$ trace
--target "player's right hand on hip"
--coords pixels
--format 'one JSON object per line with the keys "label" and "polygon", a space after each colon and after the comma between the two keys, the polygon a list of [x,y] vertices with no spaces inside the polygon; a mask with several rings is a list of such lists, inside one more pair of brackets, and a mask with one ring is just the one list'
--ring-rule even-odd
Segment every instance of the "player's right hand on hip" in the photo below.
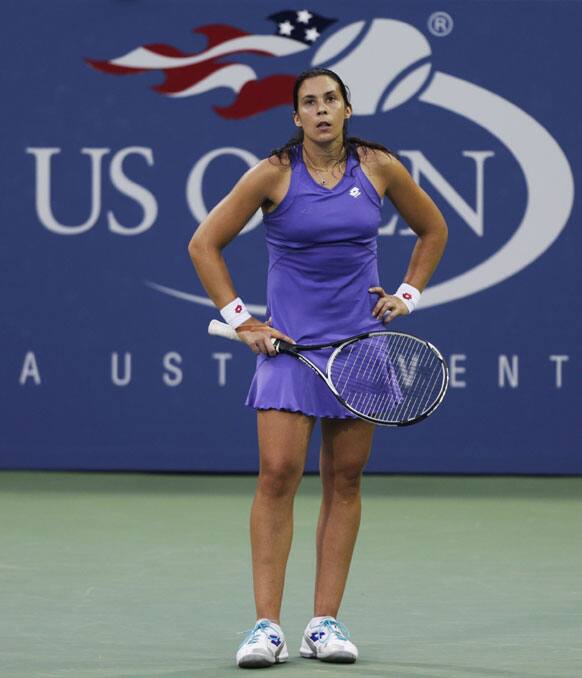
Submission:
{"label": "player's right hand on hip", "polygon": [[266,323],[262,323],[254,318],[249,318],[236,329],[237,334],[249,347],[255,354],[263,353],[272,356],[278,355],[272,342],[272,338],[281,339],[291,344],[296,344],[294,340]]}

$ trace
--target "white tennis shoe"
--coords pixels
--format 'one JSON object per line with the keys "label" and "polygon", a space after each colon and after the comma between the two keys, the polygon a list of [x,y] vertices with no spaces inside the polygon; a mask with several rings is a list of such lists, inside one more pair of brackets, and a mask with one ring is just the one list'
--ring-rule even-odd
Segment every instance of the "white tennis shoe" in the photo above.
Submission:
{"label": "white tennis shoe", "polygon": [[288,658],[288,650],[283,632],[279,625],[269,619],[263,618],[258,620],[241,644],[236,654],[236,664],[242,668],[259,668],[268,667],[276,663],[286,662]]}
{"label": "white tennis shoe", "polygon": [[349,633],[346,627],[331,616],[313,618],[306,627],[300,649],[301,656],[307,658],[316,658],[326,662],[341,663],[354,663],[359,655],[356,647],[349,639]]}

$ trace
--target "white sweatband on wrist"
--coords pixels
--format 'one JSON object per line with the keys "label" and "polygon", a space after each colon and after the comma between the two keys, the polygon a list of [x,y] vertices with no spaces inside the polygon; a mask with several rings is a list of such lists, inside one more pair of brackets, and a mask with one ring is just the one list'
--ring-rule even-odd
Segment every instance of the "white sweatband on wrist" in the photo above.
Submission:
{"label": "white sweatband on wrist", "polygon": [[414,287],[406,283],[402,283],[394,295],[404,302],[408,309],[409,313],[412,313],[419,301],[421,296],[420,291]]}
{"label": "white sweatband on wrist", "polygon": [[235,329],[248,319],[252,317],[246,308],[240,297],[238,297],[222,308],[220,312],[224,320],[234,329]]}

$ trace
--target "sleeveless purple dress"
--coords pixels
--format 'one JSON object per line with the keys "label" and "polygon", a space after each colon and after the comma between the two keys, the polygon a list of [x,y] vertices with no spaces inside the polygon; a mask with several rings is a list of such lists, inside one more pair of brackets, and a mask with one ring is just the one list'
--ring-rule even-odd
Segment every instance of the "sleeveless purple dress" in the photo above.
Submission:
{"label": "sleeveless purple dress", "polygon": [[[366,331],[386,329],[383,323],[371,315],[378,296],[367,291],[369,287],[379,286],[377,259],[377,235],[381,220],[379,195],[353,156],[349,156],[344,176],[334,188],[328,189],[316,182],[305,168],[300,145],[291,158],[291,180],[287,194],[274,211],[264,216],[269,261],[267,283],[267,317],[271,316],[273,326],[302,344],[317,344],[344,338]],[[245,404],[256,409],[279,409],[325,418],[357,418],[338,402],[318,375],[295,358],[283,354],[272,357],[260,353],[257,357],[256,369]],[[309,353],[308,357],[324,371],[331,350]]]}

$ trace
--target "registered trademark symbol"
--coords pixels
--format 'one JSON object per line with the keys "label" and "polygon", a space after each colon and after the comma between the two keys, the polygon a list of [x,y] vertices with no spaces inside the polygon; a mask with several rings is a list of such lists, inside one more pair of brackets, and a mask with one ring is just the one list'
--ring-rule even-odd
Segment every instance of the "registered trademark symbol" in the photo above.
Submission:
{"label": "registered trademark symbol", "polygon": [[437,11],[430,15],[428,22],[428,30],[434,35],[438,37],[443,37],[451,33],[454,23],[452,17],[447,13],[443,11]]}

